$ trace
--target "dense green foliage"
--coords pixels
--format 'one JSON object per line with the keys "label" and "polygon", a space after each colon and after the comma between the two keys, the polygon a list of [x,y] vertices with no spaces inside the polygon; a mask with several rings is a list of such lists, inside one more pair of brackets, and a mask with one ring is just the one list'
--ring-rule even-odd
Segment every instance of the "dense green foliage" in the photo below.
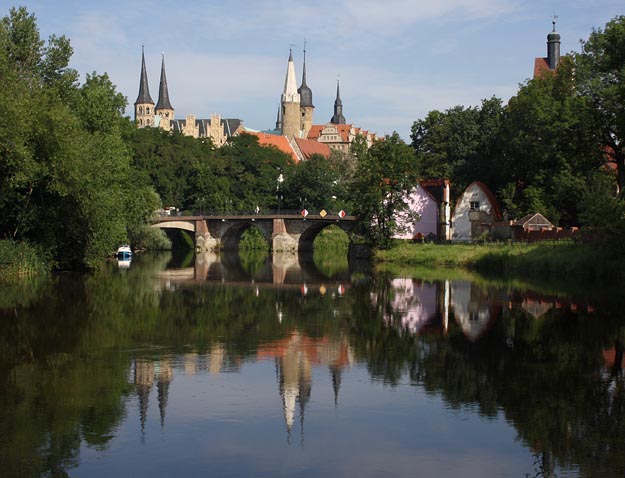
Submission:
{"label": "dense green foliage", "polygon": [[34,16],[21,8],[12,10],[0,22],[0,108],[6,121],[0,122],[0,206],[3,211],[0,221],[0,235],[20,241],[28,240],[46,250],[60,268],[75,268],[93,265],[131,235],[134,226],[147,219],[158,203],[156,196],[147,184],[138,182],[132,178],[129,153],[120,135],[126,121],[122,116],[126,101],[105,75],[91,74],[81,86],[78,82],[78,73],[67,66],[73,50],[65,37],[51,37],[46,45],[40,38]]}

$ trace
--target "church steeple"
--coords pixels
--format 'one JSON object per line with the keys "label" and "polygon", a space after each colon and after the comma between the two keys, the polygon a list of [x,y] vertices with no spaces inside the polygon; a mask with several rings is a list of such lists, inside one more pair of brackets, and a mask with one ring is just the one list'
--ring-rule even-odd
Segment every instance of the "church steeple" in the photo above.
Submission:
{"label": "church steeple", "polygon": [[144,47],[142,44],[142,62],[140,78],[140,82],[139,93],[134,105],[141,103],[148,103],[154,105],[154,103],[150,95],[149,90],[147,73],[144,54]]}
{"label": "church steeple", "polygon": [[557,17],[555,14],[552,21],[553,27],[552,32],[548,35],[547,40],[548,52],[547,59],[548,65],[550,70],[555,70],[559,64],[560,58],[560,34],[556,32],[556,23]]}
{"label": "church steeple", "polygon": [[277,116],[276,120],[276,124],[275,128],[277,131],[281,131],[283,126],[282,115],[282,109],[281,104],[278,108]]}
{"label": "church steeple", "polygon": [[149,90],[146,66],[145,62],[144,49],[142,44],[142,64],[141,69],[139,93],[134,105],[135,107],[135,121],[139,127],[152,126],[154,117],[154,103],[150,95]]}
{"label": "church steeple", "polygon": [[291,48],[289,57],[284,89],[282,96],[282,109],[283,123],[282,134],[289,137],[293,136],[300,137],[300,96],[297,90],[294,61]]}
{"label": "church steeple", "polygon": [[165,109],[173,110],[172,106],[169,99],[168,88],[165,69],[164,54],[163,52],[162,57],[162,64],[160,80],[159,91],[159,98],[156,106],[156,110]]}
{"label": "church steeple", "polygon": [[302,85],[298,88],[298,92],[300,95],[300,107],[309,107],[314,108],[312,98],[312,90],[308,86],[306,82],[306,50],[304,47],[303,54],[304,52],[303,62],[303,66]]}
{"label": "church steeple", "polygon": [[300,116],[301,120],[300,123],[301,137],[306,138],[312,126],[314,109],[312,98],[312,91],[306,82],[306,45],[305,43],[303,53],[304,53],[303,68],[302,83],[298,90],[300,97]]}
{"label": "church steeple", "polygon": [[160,121],[159,125],[163,130],[168,131],[171,129],[171,122],[174,118],[174,110],[169,99],[168,88],[165,69],[164,54],[162,52],[162,63],[160,80],[159,91],[159,96],[155,111],[160,117]]}
{"label": "church steeple", "polygon": [[346,122],[345,118],[342,111],[342,102],[340,96],[340,88],[339,81],[337,78],[337,91],[336,98],[334,104],[334,114],[331,119],[329,123],[336,124],[345,124]]}

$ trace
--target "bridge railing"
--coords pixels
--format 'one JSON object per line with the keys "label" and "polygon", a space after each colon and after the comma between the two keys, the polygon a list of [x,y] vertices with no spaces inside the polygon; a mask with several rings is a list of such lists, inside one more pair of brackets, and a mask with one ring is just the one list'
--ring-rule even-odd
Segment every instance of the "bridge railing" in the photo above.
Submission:
{"label": "bridge railing", "polygon": [[[236,210],[238,211],[214,210],[160,210],[156,211],[155,216],[160,218],[171,217],[198,216],[245,216],[252,215],[261,217],[266,216],[287,215],[304,217],[300,209],[262,209],[258,211],[252,210]],[[340,210],[333,210],[325,209],[326,217],[330,218],[335,217],[339,217]],[[312,210],[308,209],[308,214],[312,216],[319,216],[322,210]]]}

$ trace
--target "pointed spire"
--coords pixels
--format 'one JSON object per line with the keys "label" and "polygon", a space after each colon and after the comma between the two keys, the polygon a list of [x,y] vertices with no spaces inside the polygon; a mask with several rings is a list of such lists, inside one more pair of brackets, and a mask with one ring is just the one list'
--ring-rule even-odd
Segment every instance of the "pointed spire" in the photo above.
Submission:
{"label": "pointed spire", "polygon": [[283,126],[282,112],[282,108],[280,104],[278,107],[278,109],[276,122],[276,126],[275,129],[281,131]]}
{"label": "pointed spire", "polygon": [[299,103],[301,99],[297,90],[294,61],[293,60],[292,49],[291,47],[288,63],[286,76],[285,81],[284,91],[282,95],[282,102],[286,102]]}
{"label": "pointed spire", "polygon": [[313,107],[312,96],[312,91],[306,83],[306,43],[305,41],[304,46],[303,55],[304,53],[303,62],[303,70],[302,83],[298,90],[301,99],[300,104],[301,107]]}
{"label": "pointed spire", "polygon": [[167,82],[165,70],[164,53],[162,53],[162,62],[160,82],[159,89],[159,95],[158,102],[156,106],[156,110],[166,109],[173,110],[169,98]]}
{"label": "pointed spire", "polygon": [[333,124],[345,124],[346,122],[345,118],[342,112],[342,102],[340,96],[340,90],[339,79],[337,79],[337,91],[336,98],[334,104],[334,114],[330,121]]}
{"label": "pointed spire", "polygon": [[139,93],[135,104],[145,103],[154,104],[149,92],[147,73],[145,62],[144,51],[144,47],[142,44],[142,65],[141,69],[140,82]]}

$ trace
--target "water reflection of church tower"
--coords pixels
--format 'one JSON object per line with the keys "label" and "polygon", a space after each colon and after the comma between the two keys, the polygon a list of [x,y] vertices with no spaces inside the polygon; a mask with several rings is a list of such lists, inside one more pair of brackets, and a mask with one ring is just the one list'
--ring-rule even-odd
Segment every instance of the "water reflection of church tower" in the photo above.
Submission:
{"label": "water reflection of church tower", "polygon": [[302,338],[299,334],[295,334],[282,356],[276,358],[276,370],[278,378],[280,393],[282,397],[285,420],[289,437],[293,426],[295,418],[296,405],[299,401],[300,409],[300,418],[302,426],[305,412],[305,407],[310,398],[312,384],[311,380],[312,370],[312,365],[305,352],[302,347]]}
{"label": "water reflection of church tower", "polygon": [[169,389],[171,382],[173,379],[173,370],[170,359],[166,358],[158,362],[156,374],[158,399],[159,407],[161,428],[163,427],[165,422],[166,408],[168,403],[169,393]]}
{"label": "water reflection of church tower", "polygon": [[145,427],[147,419],[150,395],[156,379],[156,385],[161,427],[165,426],[164,425],[169,396],[169,388],[174,376],[174,372],[170,359],[166,359],[154,361],[138,358],[134,364],[134,382],[137,394],[142,438],[145,439]]}
{"label": "water reflection of church tower", "polygon": [[153,385],[154,377],[154,363],[140,358],[135,361],[134,374],[134,382],[136,386],[138,401],[142,436],[144,435],[147,412],[149,404],[149,397],[151,389]]}

